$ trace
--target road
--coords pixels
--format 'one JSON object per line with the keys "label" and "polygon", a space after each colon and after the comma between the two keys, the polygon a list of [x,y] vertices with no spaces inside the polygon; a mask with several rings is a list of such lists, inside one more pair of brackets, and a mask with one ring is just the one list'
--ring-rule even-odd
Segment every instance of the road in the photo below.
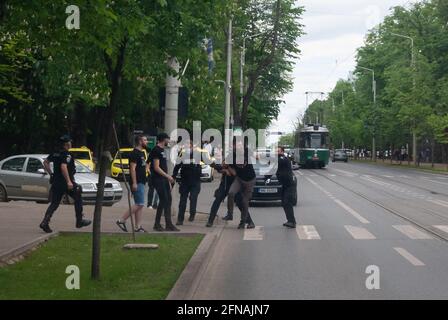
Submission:
{"label": "road", "polygon": [[[194,296],[195,299],[448,299],[448,192],[448,175],[427,173],[420,171],[358,163],[336,163],[323,170],[300,170],[295,172],[298,178],[299,205],[295,209],[298,222],[298,229],[285,229],[282,225],[285,219],[282,207],[252,207],[251,212],[257,225],[255,230],[236,230],[237,220],[224,229]],[[365,272],[368,266],[376,266],[379,273],[379,289],[366,289],[366,279],[371,275]]]}

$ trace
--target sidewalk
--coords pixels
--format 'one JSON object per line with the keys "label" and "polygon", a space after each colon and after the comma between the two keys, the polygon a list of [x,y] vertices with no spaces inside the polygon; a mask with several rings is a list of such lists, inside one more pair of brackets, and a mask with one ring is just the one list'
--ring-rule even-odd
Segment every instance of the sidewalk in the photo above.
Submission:
{"label": "sidewalk", "polygon": [[[5,203],[0,203],[0,256],[8,251],[23,245],[46,234],[38,227],[43,217],[45,211],[48,205],[44,204],[38,204],[34,202],[18,201],[13,201]],[[194,222],[188,222],[188,212],[189,206],[187,206],[186,220],[183,226],[178,227],[182,232],[191,233],[201,233],[206,234],[214,231],[217,226],[222,226],[226,223],[219,218],[215,219],[215,228],[206,228],[205,225],[208,218],[207,212],[209,211],[213,199],[213,192],[219,182],[215,180],[215,182],[202,184],[202,189],[198,201],[198,213]],[[51,228],[55,231],[74,231],[91,232],[92,226],[87,227],[80,230],[75,228],[75,214],[73,205],[61,205],[55,213],[51,222]],[[103,207],[101,228],[102,232],[117,232],[121,230],[114,223],[127,209],[127,199],[125,198],[112,207]],[[148,232],[152,232],[155,216],[155,210],[144,207],[143,226]],[[173,204],[172,208],[173,222],[176,222],[176,218],[178,210],[178,192],[177,187],[173,192]],[[87,219],[93,219],[93,214],[94,206],[85,206],[84,211]],[[219,213],[221,217],[225,210],[225,204],[222,204]],[[130,229],[130,221],[128,221],[128,229]],[[162,222],[164,225],[164,220],[162,217]]]}
{"label": "sidewalk", "polygon": [[360,162],[364,162],[374,164],[378,164],[388,166],[401,167],[406,168],[417,169],[434,172],[441,173],[448,173],[448,164],[440,163],[434,163],[434,167],[432,167],[432,163],[425,163],[421,162],[417,167],[413,165],[412,160],[409,165],[407,160],[402,162],[394,160],[387,159],[383,160],[378,158],[376,162],[374,162],[370,159],[350,159],[351,161]]}

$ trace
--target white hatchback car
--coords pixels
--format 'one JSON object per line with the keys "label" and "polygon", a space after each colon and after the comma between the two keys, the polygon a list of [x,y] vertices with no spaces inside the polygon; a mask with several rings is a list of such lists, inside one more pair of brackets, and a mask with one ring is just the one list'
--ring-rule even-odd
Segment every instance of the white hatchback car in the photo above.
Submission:
{"label": "white hatchback car", "polygon": [[[49,155],[43,155],[30,154],[13,156],[0,161],[0,202],[5,202],[11,200],[28,200],[43,203],[48,203],[50,199],[50,191],[49,176],[46,172],[43,165],[44,160]],[[77,161],[76,162],[76,173],[75,177],[76,181],[82,188],[83,204],[94,204],[96,199],[98,175],[92,172],[89,168]],[[103,205],[110,206],[120,201],[123,194],[123,190],[119,182],[113,178],[106,177],[104,197]],[[71,202],[71,199],[64,200]]]}

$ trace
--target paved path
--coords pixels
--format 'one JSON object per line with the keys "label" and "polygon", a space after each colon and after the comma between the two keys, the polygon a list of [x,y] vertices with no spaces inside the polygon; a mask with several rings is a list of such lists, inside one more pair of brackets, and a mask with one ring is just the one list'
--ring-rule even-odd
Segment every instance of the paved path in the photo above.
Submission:
{"label": "paved path", "polygon": [[[43,235],[44,233],[38,226],[42,219],[45,211],[48,205],[33,202],[19,201],[12,201],[7,203],[0,203],[0,255],[12,249],[22,245]],[[65,231],[74,231],[79,230],[74,227],[75,221],[74,207],[70,205],[61,205],[54,215],[51,224],[52,230]],[[102,232],[120,231],[114,222],[124,213],[128,206],[127,198],[126,197],[112,207],[104,207],[102,214]],[[208,212],[210,208],[214,190],[219,182],[216,179],[213,183],[203,183],[202,191],[198,201],[198,211],[204,212]],[[205,233],[212,230],[204,227],[208,217],[206,214],[198,214],[195,222],[191,223],[186,221],[184,226],[180,227],[181,231],[186,232],[196,232]],[[152,231],[156,211],[145,207],[143,225],[148,231]],[[175,189],[173,203],[173,221],[176,221],[178,201],[178,185]],[[85,206],[85,212],[86,218],[92,219],[94,206]],[[218,218],[217,224],[223,226],[224,222]],[[92,231],[90,226],[81,230],[85,231]],[[220,214],[223,215],[224,205],[220,210]],[[130,222],[128,222],[128,229],[130,226]],[[188,211],[186,216],[188,219]]]}

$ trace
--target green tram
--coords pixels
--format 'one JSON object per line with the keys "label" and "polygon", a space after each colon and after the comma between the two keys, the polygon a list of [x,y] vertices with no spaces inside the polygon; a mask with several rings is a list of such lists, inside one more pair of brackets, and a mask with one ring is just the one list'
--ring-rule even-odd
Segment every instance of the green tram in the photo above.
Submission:
{"label": "green tram", "polygon": [[309,124],[298,130],[295,135],[294,161],[299,164],[300,167],[311,168],[323,168],[328,165],[330,156],[329,143],[329,130],[324,126],[317,124]]}

